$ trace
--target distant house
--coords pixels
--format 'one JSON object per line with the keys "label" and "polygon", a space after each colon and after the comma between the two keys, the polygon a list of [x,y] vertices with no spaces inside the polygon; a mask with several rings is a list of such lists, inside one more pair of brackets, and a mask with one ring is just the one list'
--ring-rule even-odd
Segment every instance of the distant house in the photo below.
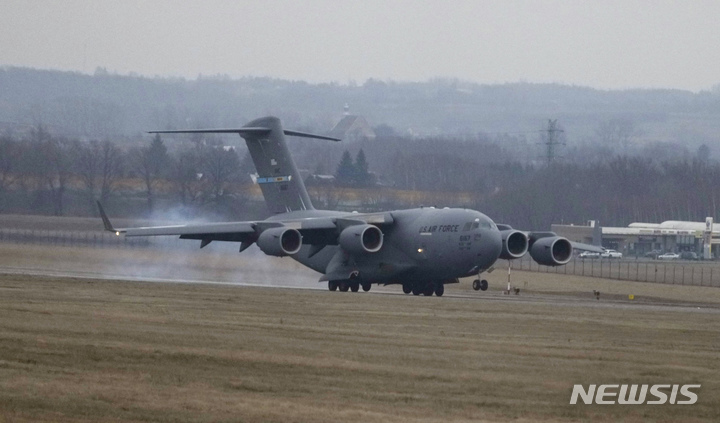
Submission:
{"label": "distant house", "polygon": [[333,185],[335,181],[335,175],[311,174],[305,180],[305,185],[308,186]]}
{"label": "distant house", "polygon": [[376,138],[375,132],[364,117],[356,115],[352,115],[348,113],[348,107],[346,104],[345,109],[345,113],[343,117],[330,132],[328,136],[339,138],[345,141],[350,141],[373,140]]}

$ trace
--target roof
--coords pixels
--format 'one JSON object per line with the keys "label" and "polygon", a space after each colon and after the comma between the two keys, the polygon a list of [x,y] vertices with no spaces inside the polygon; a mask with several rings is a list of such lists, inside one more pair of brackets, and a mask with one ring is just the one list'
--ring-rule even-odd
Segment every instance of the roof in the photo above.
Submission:
{"label": "roof", "polygon": [[[654,229],[671,230],[700,231],[705,231],[706,227],[706,222],[678,221],[670,220],[672,221],[665,221],[659,224],[645,223],[632,223],[627,227],[632,228],[641,228],[646,229],[650,228]],[[720,232],[720,224],[712,224],[712,232]]]}
{"label": "roof", "polygon": [[330,136],[338,137],[340,138],[345,135],[352,126],[356,121],[359,117],[356,115],[347,115],[342,118],[330,132]]}
{"label": "roof", "polygon": [[330,132],[329,135],[336,138],[346,138],[351,133],[357,132],[356,136],[360,135],[361,137],[375,139],[375,133],[368,123],[362,116],[354,115],[347,115],[342,118]]}

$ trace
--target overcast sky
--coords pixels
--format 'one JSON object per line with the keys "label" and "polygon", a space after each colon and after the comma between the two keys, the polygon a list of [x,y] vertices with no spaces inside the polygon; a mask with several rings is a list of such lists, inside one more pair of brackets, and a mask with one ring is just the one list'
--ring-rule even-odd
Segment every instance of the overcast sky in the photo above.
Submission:
{"label": "overcast sky", "polygon": [[675,88],[699,91],[720,83],[720,1],[611,0],[535,1],[307,0],[303,1],[243,0],[162,1],[114,0],[1,0],[0,5],[0,64],[92,72],[98,67],[122,74],[133,72],[149,76],[180,76],[195,79],[198,75],[265,76],[314,82],[362,83],[369,78],[400,81],[423,81],[439,76],[484,83],[525,82],[555,82],[603,88]]}

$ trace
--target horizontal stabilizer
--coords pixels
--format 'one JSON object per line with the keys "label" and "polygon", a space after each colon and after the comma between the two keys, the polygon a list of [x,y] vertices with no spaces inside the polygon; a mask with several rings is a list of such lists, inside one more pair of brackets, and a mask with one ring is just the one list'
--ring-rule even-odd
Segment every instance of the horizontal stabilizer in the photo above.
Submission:
{"label": "horizontal stabilizer", "polygon": [[177,134],[185,133],[189,134],[196,133],[214,133],[218,134],[229,133],[236,133],[242,135],[260,135],[260,136],[268,134],[271,130],[269,128],[259,127],[245,127],[241,128],[215,129],[202,129],[180,130],[172,130],[152,131],[148,131],[148,133],[156,134],[171,133],[179,133]]}
{"label": "horizontal stabilizer", "polygon": [[332,137],[324,136],[296,131],[288,130],[283,130],[284,134],[290,136],[291,136],[320,139],[325,140],[337,141],[341,141],[341,139],[336,138]]}
{"label": "horizontal stabilizer", "polygon": [[[203,133],[226,134],[231,134],[236,133],[242,136],[249,135],[261,136],[269,134],[271,130],[270,128],[258,127],[245,127],[241,128],[231,128],[209,129],[174,130],[148,131],[151,134],[184,134]],[[283,134],[290,136],[336,141],[341,141],[341,139],[297,131],[287,130],[283,130]]]}

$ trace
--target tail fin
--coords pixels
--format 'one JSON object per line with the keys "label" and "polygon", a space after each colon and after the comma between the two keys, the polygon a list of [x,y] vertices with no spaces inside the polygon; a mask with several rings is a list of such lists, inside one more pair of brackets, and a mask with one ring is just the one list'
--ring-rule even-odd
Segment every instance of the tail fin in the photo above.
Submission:
{"label": "tail fin", "polygon": [[270,211],[275,214],[301,210],[310,210],[314,209],[302,179],[286,145],[285,135],[341,141],[338,139],[295,131],[283,130],[280,120],[275,117],[265,117],[254,120],[241,128],[231,129],[186,130],[174,131],[154,131],[150,133],[237,133],[245,139],[258,174],[257,182],[260,186],[266,203]]}

